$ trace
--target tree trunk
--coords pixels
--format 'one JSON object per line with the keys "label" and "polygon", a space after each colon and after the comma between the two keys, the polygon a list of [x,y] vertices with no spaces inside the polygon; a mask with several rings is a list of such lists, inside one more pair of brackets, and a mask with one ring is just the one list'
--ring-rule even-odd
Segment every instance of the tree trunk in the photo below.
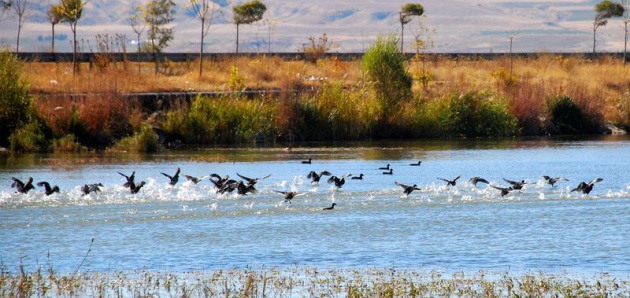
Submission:
{"label": "tree trunk", "polygon": [[627,62],[626,55],[627,54],[627,50],[628,32],[628,21],[624,21],[624,49],[623,60],[624,66]]}
{"label": "tree trunk", "polygon": [[52,32],[51,49],[52,53],[55,53],[55,25],[56,24],[52,23]]}
{"label": "tree trunk", "polygon": [[592,53],[595,54],[596,48],[596,30],[594,27],[593,32],[593,48]]}
{"label": "tree trunk", "polygon": [[237,24],[236,42],[236,54],[240,53],[239,52],[239,24]]}
{"label": "tree trunk", "polygon": [[73,66],[73,74],[76,74],[77,70],[77,63],[76,59],[77,53],[77,49],[76,30],[76,23],[71,24],[71,26],[73,34],[73,62],[72,60]]}
{"label": "tree trunk", "polygon": [[202,22],[201,29],[201,36],[200,41],[201,39],[200,45],[199,64],[199,78],[203,77],[202,76],[203,62],[203,54],[204,38],[205,18],[201,18],[201,24]]}
{"label": "tree trunk", "polygon": [[401,20],[401,47],[400,52],[404,54],[404,24]]}

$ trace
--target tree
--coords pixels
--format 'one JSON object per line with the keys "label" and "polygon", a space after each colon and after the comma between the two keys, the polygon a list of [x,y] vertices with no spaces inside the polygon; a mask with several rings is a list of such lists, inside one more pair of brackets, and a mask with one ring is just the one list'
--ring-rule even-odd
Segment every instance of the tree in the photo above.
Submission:
{"label": "tree", "polygon": [[10,0],[0,0],[0,15],[6,11],[11,7],[11,4]]}
{"label": "tree", "polygon": [[621,4],[612,2],[611,0],[605,0],[595,5],[596,16],[593,23],[593,54],[595,54],[596,44],[596,32],[598,28],[607,24],[609,18],[616,17],[621,17],[624,13],[624,8]]}
{"label": "tree", "polygon": [[421,16],[424,12],[424,7],[420,4],[409,3],[404,5],[399,13],[399,18],[401,25],[401,52],[404,53],[404,25],[410,22],[413,16]]}
{"label": "tree", "polygon": [[[128,19],[132,29],[137,36],[137,52],[140,53],[141,51],[141,43],[140,38],[145,29],[146,25],[144,21],[143,10],[142,6],[136,5],[130,13],[129,19]],[[138,61],[138,73],[140,73],[140,61]]]}
{"label": "tree", "polygon": [[144,13],[145,21],[149,27],[147,32],[150,43],[148,46],[148,50],[153,54],[155,65],[155,72],[157,73],[159,69],[159,55],[168,45],[174,37],[174,30],[167,26],[174,20],[175,8],[176,4],[171,0],[152,0],[147,3]]}
{"label": "tree", "polygon": [[60,4],[61,20],[69,23],[71,30],[73,34],[73,73],[76,73],[78,66],[76,62],[77,50],[77,42],[76,38],[77,24],[81,18],[83,9],[86,3],[84,0],[61,0]]}
{"label": "tree", "polygon": [[199,77],[203,76],[202,75],[203,63],[203,59],[204,37],[208,34],[210,26],[215,16],[215,14],[220,13],[219,6],[216,2],[216,0],[187,0],[188,4],[187,8],[195,17],[201,21],[200,47],[199,58]]}
{"label": "tree", "polygon": [[627,56],[626,58],[627,50],[627,44],[629,31],[628,30],[628,24],[630,21],[629,8],[630,10],[630,3],[626,0],[622,0],[622,4],[624,7],[623,24],[624,22],[624,52],[623,56],[624,66],[627,62]]}
{"label": "tree", "polygon": [[[406,58],[399,49],[397,40],[392,34],[386,39],[380,37],[377,39],[376,44],[369,48],[362,58],[362,70],[366,73],[368,81],[374,93],[382,108],[382,114],[380,118],[383,124],[388,123],[388,117],[393,117],[399,107],[399,103],[404,100],[411,98],[412,94],[411,90],[413,81],[412,77],[407,70]],[[389,135],[385,132],[384,138]],[[381,125],[382,129],[386,125]]]}
{"label": "tree", "polygon": [[19,49],[21,29],[22,29],[25,19],[25,17],[26,13],[29,8],[30,4],[30,0],[9,0],[8,2],[16,15],[18,19],[18,27],[17,36],[16,49],[16,53],[19,53]]}
{"label": "tree", "polygon": [[18,57],[10,52],[8,48],[4,46],[0,48],[0,146],[6,146],[10,135],[17,129],[28,122],[28,113],[31,99],[30,98],[28,84],[22,76],[22,65]]}
{"label": "tree", "polygon": [[239,26],[242,24],[251,24],[260,20],[261,20],[267,8],[264,3],[258,0],[254,0],[242,4],[238,6],[233,7],[233,20],[236,25],[237,30],[236,41],[236,52],[238,55],[239,49]]}
{"label": "tree", "polygon": [[56,6],[52,6],[47,12],[47,17],[52,26],[51,50],[54,54],[55,50],[55,26],[59,23],[61,22],[62,16],[62,10],[61,6],[57,5]]}

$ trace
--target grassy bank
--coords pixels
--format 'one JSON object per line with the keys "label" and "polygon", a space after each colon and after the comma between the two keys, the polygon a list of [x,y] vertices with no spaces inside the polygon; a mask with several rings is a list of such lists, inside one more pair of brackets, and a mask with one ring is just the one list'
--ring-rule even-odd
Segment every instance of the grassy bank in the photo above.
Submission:
{"label": "grassy bank", "polygon": [[[96,65],[82,65],[78,74],[72,75],[71,63],[30,63],[22,66],[18,74],[28,86],[28,115],[7,130],[15,137],[0,140],[0,146],[10,146],[15,151],[70,151],[100,149],[135,151],[157,150],[161,141],[194,144],[238,144],[256,141],[279,142],[397,138],[491,137],[528,135],[604,133],[606,124],[630,128],[630,67],[624,67],[621,61],[609,58],[594,60],[540,54],[533,58],[485,60],[449,60],[438,55],[420,56],[407,61],[388,78],[371,71],[380,60],[358,61],[342,61],[332,58],[315,61],[287,61],[271,56],[205,62],[202,76],[198,75],[197,63],[166,63],[157,75],[152,64],[102,61]],[[191,101],[156,102],[150,110],[140,102],[128,99],[124,94],[138,92],[163,92],[168,91],[219,91],[228,93],[218,98],[199,97]],[[262,95],[252,98],[240,95],[243,90],[271,90],[279,91],[276,95]],[[411,86],[395,81],[407,74],[411,79]],[[160,138],[153,137],[147,127],[151,127]],[[86,94],[79,99],[72,94]],[[116,146],[123,138],[124,144]]]}
{"label": "grassy bank", "polygon": [[516,274],[481,271],[474,273],[459,272],[448,274],[436,270],[384,269],[322,269],[314,267],[297,267],[288,268],[238,269],[180,273],[144,271],[134,271],[103,273],[82,273],[67,275],[59,274],[52,269],[29,272],[22,271],[16,274],[2,273],[0,277],[0,295],[4,297],[57,296],[76,296],[105,297],[113,296],[168,297],[374,297],[626,297],[630,289],[630,281],[604,274],[591,277],[572,276],[568,274],[550,274],[539,272]]}

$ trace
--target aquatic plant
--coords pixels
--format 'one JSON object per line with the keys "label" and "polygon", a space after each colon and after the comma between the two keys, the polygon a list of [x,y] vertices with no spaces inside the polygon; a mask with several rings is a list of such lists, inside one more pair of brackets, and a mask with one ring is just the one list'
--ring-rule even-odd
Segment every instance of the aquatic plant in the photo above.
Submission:
{"label": "aquatic plant", "polygon": [[4,297],[53,296],[138,296],[167,297],[178,296],[185,297],[290,297],[295,296],[328,297],[340,296],[349,297],[500,297],[623,297],[630,289],[630,281],[605,274],[589,277],[573,277],[569,274],[552,274],[540,272],[526,272],[519,274],[486,271],[446,273],[431,269],[367,268],[327,269],[299,266],[284,268],[275,267],[256,269],[220,269],[212,271],[179,273],[175,272],[157,272],[144,270],[97,273],[86,272],[68,275],[60,274],[52,268],[45,269],[41,267],[31,273],[21,265],[18,273],[3,271],[0,275],[0,295]]}

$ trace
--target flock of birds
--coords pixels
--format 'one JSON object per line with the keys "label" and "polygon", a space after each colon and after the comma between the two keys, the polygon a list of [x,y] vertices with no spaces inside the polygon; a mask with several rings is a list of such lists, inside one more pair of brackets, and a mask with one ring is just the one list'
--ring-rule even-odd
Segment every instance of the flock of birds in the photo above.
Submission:
{"label": "flock of birds", "polygon": [[[182,174],[187,180],[195,184],[208,179],[216,188],[217,193],[223,194],[235,192],[240,195],[254,194],[258,193],[256,186],[259,180],[265,179],[271,176],[270,174],[260,178],[252,178],[237,174],[241,180],[231,179],[228,175],[222,176],[214,173],[208,176],[198,177]],[[358,175],[346,174],[339,176],[333,175],[328,170],[318,172],[310,171],[306,177],[311,180],[311,184],[317,185],[323,176],[330,176],[326,181],[337,188],[341,188],[349,177],[354,180],[362,180],[364,176],[362,173]],[[500,191],[502,197],[513,191],[522,189],[528,183],[524,180],[514,181],[503,178],[509,185],[504,187],[491,184],[488,180],[480,177],[472,177],[467,181],[476,187],[478,183],[482,183]],[[127,181],[122,185],[129,190],[131,194],[136,194],[146,185],[146,181],[135,182],[135,171],[128,175],[118,172]],[[13,182],[11,187],[16,189],[17,193],[25,194],[34,189],[32,176],[24,182],[17,178],[12,177]],[[603,181],[601,177],[587,182],[582,182],[570,191],[589,194],[596,183]],[[81,188],[83,195],[100,192],[103,186],[102,182],[92,184],[84,184]],[[61,191],[57,185],[52,186],[48,181],[42,181],[35,184],[44,188],[44,192],[47,196]],[[283,195],[286,202],[291,203],[291,199],[307,193],[296,191],[289,191],[273,190],[273,192]],[[413,191],[421,189],[415,184],[410,185],[394,181],[395,185],[401,187],[404,195],[409,196]],[[169,185],[173,186],[178,183],[181,172],[179,166],[173,175],[161,172],[168,180]],[[560,181],[570,181],[566,178],[560,177],[541,176],[552,188]],[[440,180],[446,182],[446,187],[456,186],[461,176],[450,179],[436,177]],[[393,175],[393,168],[388,164],[384,167],[379,167],[383,175]],[[329,207],[323,208],[323,210],[332,210],[338,204],[334,203]],[[312,164],[312,157],[307,160],[301,161],[302,164]],[[408,164],[412,166],[420,166],[423,162]]]}

